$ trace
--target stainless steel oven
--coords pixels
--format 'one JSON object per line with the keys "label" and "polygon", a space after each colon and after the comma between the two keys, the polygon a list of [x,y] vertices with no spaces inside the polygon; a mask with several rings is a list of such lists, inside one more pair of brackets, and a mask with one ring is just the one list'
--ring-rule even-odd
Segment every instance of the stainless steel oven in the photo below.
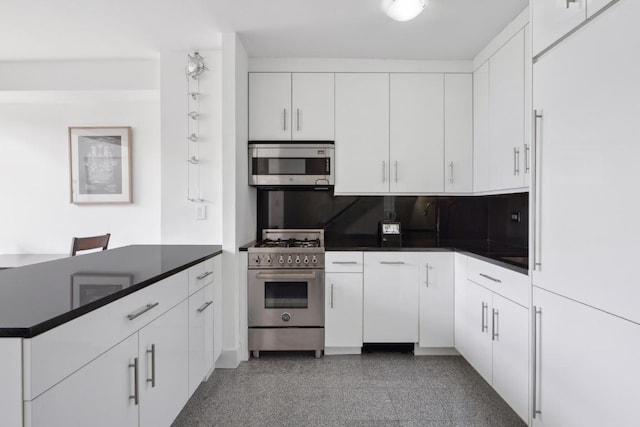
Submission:
{"label": "stainless steel oven", "polygon": [[248,327],[294,327],[323,326],[324,273],[320,270],[305,269],[287,270],[249,270],[249,305],[248,310],[249,316]]}
{"label": "stainless steel oven", "polygon": [[330,143],[290,143],[278,142],[268,143],[264,142],[258,143],[249,142],[249,184],[255,186],[301,186],[326,187],[334,185],[334,145]]}
{"label": "stainless steel oven", "polygon": [[324,257],[323,230],[263,230],[263,240],[249,249],[248,266],[248,338],[249,350],[253,352],[254,357],[259,357],[260,350],[315,350],[316,357],[320,357],[324,348]]}

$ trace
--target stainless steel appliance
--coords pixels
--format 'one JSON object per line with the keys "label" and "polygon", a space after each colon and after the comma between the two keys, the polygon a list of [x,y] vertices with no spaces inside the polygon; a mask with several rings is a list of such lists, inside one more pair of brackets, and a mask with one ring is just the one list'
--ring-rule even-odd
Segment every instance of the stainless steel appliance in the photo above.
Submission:
{"label": "stainless steel appliance", "polygon": [[395,221],[386,220],[379,222],[378,238],[380,247],[401,247],[402,245],[401,230],[400,221]]}
{"label": "stainless steel appliance", "polygon": [[255,143],[249,142],[249,185],[274,187],[287,186],[299,186],[328,187],[334,185],[334,143],[266,142]]}
{"label": "stainless steel appliance", "polygon": [[263,230],[263,240],[248,249],[248,346],[254,357],[259,357],[260,350],[314,350],[316,357],[320,357],[324,348],[324,230],[275,230]]}

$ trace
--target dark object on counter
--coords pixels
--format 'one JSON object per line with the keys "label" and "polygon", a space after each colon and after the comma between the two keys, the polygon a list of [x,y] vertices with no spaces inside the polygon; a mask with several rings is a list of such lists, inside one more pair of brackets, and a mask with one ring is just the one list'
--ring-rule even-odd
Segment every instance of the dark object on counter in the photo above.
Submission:
{"label": "dark object on counter", "polygon": [[402,239],[400,222],[396,221],[379,221],[378,239],[380,247],[402,247]]}

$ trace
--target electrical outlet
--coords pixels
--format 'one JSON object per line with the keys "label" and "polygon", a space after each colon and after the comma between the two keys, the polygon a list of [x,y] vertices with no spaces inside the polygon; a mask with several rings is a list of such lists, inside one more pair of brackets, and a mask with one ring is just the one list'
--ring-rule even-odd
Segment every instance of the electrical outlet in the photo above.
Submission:
{"label": "electrical outlet", "polygon": [[206,206],[207,205],[201,204],[196,207],[196,219],[199,220],[205,220],[206,218]]}
{"label": "electrical outlet", "polygon": [[511,222],[521,223],[521,213],[519,212],[512,212],[511,215]]}

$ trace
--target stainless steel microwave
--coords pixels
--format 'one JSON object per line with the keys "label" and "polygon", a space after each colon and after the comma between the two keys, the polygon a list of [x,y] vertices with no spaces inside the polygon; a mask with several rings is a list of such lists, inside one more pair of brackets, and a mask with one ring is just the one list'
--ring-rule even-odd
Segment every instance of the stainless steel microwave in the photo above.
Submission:
{"label": "stainless steel microwave", "polygon": [[295,142],[281,143],[257,143],[249,142],[249,185],[274,187],[287,186],[302,186],[325,187],[334,186],[334,143],[299,143]]}

